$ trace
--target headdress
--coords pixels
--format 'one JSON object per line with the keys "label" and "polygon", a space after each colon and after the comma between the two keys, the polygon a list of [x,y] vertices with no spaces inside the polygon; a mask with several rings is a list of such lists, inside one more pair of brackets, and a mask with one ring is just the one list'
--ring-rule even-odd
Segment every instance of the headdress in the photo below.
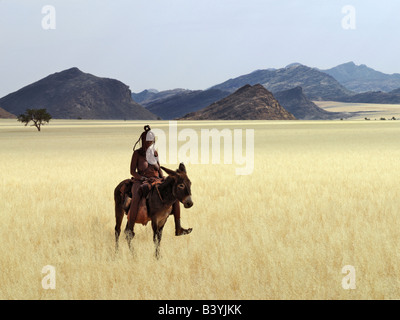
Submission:
{"label": "headdress", "polygon": [[[154,165],[158,163],[158,159],[157,154],[155,148],[155,136],[151,129],[149,125],[145,125],[147,126],[144,126],[144,131],[136,142],[133,148],[134,151],[135,149],[137,144],[141,141],[141,146],[140,150],[143,156],[146,156],[146,160],[147,160],[149,164]],[[144,150],[145,142],[147,141],[151,141],[154,143],[152,144],[146,149],[148,150]]]}

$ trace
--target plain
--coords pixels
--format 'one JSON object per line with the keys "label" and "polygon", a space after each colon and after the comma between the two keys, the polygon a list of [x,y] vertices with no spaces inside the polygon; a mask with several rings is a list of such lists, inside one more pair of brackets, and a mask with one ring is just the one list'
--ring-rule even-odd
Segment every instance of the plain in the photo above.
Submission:
{"label": "plain", "polygon": [[[0,271],[0,299],[400,299],[400,223],[398,217],[400,205],[399,189],[400,167],[400,121],[272,121],[178,122],[178,129],[225,128],[255,129],[254,173],[246,176],[235,176],[235,165],[215,164],[186,164],[192,187],[194,206],[188,210],[182,209],[182,225],[194,228],[189,236],[175,237],[172,217],[167,223],[161,245],[161,260],[154,259],[151,227],[136,226],[133,256],[122,237],[119,254],[114,253],[114,216],[113,189],[123,179],[129,178],[129,166],[133,145],[146,122],[114,121],[52,120],[40,133],[13,120],[0,120]],[[56,289],[47,291],[42,286],[42,268],[48,264],[56,269]],[[356,289],[344,290],[342,268],[347,265],[354,266]],[[168,131],[168,121],[150,122],[152,127]],[[178,165],[165,163],[168,168],[175,169]]]}

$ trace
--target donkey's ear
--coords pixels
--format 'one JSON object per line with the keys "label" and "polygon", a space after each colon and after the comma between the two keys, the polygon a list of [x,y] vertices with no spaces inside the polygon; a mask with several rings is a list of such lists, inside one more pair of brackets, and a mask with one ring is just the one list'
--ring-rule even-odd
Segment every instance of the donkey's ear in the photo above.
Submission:
{"label": "donkey's ear", "polygon": [[182,163],[184,162],[180,163],[179,167],[179,171],[186,173],[186,169],[184,163]]}
{"label": "donkey's ear", "polygon": [[162,169],[170,176],[176,176],[177,174],[176,172],[170,169],[166,168],[162,166],[161,165],[161,169]]}

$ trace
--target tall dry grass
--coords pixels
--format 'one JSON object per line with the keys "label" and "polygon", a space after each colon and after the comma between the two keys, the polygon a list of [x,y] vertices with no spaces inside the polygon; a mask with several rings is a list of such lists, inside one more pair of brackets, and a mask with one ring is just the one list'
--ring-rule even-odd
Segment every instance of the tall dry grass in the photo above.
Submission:
{"label": "tall dry grass", "polygon": [[[191,180],[194,205],[190,210],[181,209],[183,227],[194,227],[191,235],[175,238],[173,218],[169,219],[163,233],[160,261],[155,260],[151,227],[136,226],[135,255],[130,254],[122,235],[119,254],[114,253],[114,232],[113,189],[119,181],[128,177],[132,146],[143,127],[144,122],[53,121],[40,132],[3,119],[0,123],[0,243],[0,299],[400,299],[400,224],[399,220],[400,122],[217,122],[179,123],[178,128],[251,128],[255,130],[255,167],[252,176],[235,176],[235,165],[186,165]],[[56,267],[56,290],[43,290],[41,282],[44,276],[41,271],[46,264]],[[345,290],[342,286],[342,268],[351,264],[356,270],[356,290]],[[152,126],[168,130],[168,122],[154,122]]]}

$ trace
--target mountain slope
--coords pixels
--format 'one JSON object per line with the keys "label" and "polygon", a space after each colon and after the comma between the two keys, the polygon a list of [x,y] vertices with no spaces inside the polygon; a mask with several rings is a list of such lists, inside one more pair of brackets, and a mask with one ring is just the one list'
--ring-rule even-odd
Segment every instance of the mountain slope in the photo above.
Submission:
{"label": "mountain slope", "polygon": [[176,88],[178,89],[167,90],[159,92],[159,91],[152,89],[145,90],[139,93],[132,93],[132,97],[134,101],[135,101],[143,106],[145,106],[149,104],[162,99],[166,99],[173,96],[178,94],[187,92],[191,92],[191,90]]}
{"label": "mountain slope", "polygon": [[191,113],[182,118],[184,120],[292,120],[296,119],[293,115],[283,108],[270,92],[261,85],[257,84],[253,86],[247,84],[232,94],[222,99],[199,111]]}
{"label": "mountain slope", "polygon": [[230,94],[224,91],[213,89],[202,91],[184,91],[171,96],[169,96],[148,102],[143,104],[148,110],[162,118],[162,119],[169,120],[181,117],[188,113],[197,111],[206,107],[212,103],[225,97]]}
{"label": "mountain slope", "polygon": [[391,74],[391,75],[380,72],[368,67],[363,64],[358,66],[353,62],[349,62],[337,66],[333,68],[321,71],[330,75],[347,88],[358,93],[370,91],[383,91],[388,92],[395,89],[400,88],[400,74]]}
{"label": "mountain slope", "polygon": [[0,119],[15,119],[16,117],[16,116],[8,112],[2,108],[0,106]]}
{"label": "mountain slope", "polygon": [[319,107],[305,96],[301,87],[296,87],[296,88],[283,91],[274,94],[275,97],[284,108],[291,113],[298,119],[305,120],[323,120],[336,119],[348,117],[348,115],[343,113],[331,112],[326,111]]}
{"label": "mountain slope", "polygon": [[341,97],[353,94],[352,92],[344,87],[336,80],[331,76],[314,68],[312,68],[298,64],[294,64],[284,68],[278,69],[258,70],[246,75],[241,76],[212,87],[213,89],[217,89],[232,92],[237,89],[246,84],[253,85],[259,83],[263,85],[267,89],[273,93],[290,89],[300,86],[302,87],[305,95],[312,100],[335,100],[336,97]]}
{"label": "mountain slope", "polygon": [[399,88],[397,89],[396,89],[392,91],[388,92],[391,94],[400,94],[400,88]]}
{"label": "mountain slope", "polygon": [[90,74],[84,73],[77,68],[72,68],[48,76],[0,99],[0,107],[14,114],[19,114],[24,113],[27,108],[46,108],[53,118],[73,119],[77,118],[88,119],[156,119],[156,116],[132,100],[131,93],[128,86],[117,80],[97,77]]}

